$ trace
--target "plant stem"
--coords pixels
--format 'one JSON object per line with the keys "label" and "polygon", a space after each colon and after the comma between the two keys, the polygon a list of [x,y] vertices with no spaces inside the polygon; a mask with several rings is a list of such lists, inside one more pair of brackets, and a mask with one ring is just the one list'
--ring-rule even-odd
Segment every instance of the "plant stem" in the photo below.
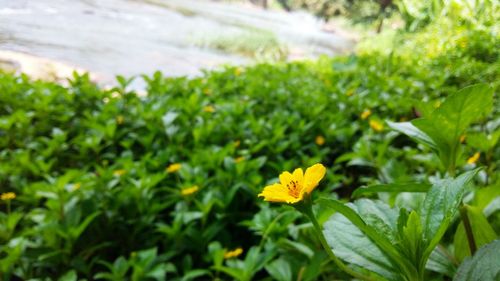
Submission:
{"label": "plant stem", "polygon": [[460,213],[461,217],[464,227],[469,247],[471,255],[472,256],[473,256],[477,249],[477,248],[471,226],[470,221],[467,214],[467,209],[466,207],[463,203],[460,209]]}
{"label": "plant stem", "polygon": [[350,268],[346,265],[336,256],[331,248],[328,244],[321,228],[312,210],[310,199],[306,199],[302,207],[297,209],[307,216],[311,221],[317,234],[320,241],[323,247],[327,253],[336,265],[342,270],[355,278],[362,280],[369,281],[375,281],[375,279],[355,271]]}

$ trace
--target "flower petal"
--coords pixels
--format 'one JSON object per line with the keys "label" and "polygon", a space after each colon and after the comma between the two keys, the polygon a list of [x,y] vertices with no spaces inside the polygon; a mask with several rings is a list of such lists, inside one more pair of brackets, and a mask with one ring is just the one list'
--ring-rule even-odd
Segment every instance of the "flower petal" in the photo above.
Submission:
{"label": "flower petal", "polygon": [[297,181],[298,186],[299,186],[302,190],[304,186],[304,174],[302,168],[298,168],[296,169],[295,169],[292,175],[292,180]]}
{"label": "flower petal", "polygon": [[326,168],[321,164],[316,164],[312,166],[308,168],[307,167],[304,177],[304,190],[305,192],[310,194],[318,184],[319,182],[324,176],[326,172]]}
{"label": "flower petal", "polygon": [[280,182],[284,187],[292,181],[293,177],[291,173],[287,171],[285,171],[279,175]]}
{"label": "flower petal", "polygon": [[295,203],[302,199],[291,197],[293,196],[289,195],[287,190],[283,185],[279,184],[275,184],[267,186],[266,186],[263,191],[259,194],[257,195],[260,197],[264,197],[264,201],[275,202]]}

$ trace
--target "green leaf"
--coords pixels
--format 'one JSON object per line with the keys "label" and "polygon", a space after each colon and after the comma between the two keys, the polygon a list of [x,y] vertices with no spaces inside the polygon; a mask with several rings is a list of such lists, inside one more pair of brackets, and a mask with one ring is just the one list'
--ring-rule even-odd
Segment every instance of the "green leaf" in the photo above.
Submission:
{"label": "green leaf", "polygon": [[413,120],[412,124],[431,138],[435,145],[433,148],[437,149],[442,162],[447,167],[453,166],[459,154],[460,136],[464,134],[469,125],[473,122],[488,114],[491,111],[493,102],[493,90],[486,84],[479,84],[467,87],[451,95],[443,102],[442,106],[436,109],[429,117]]}
{"label": "green leaf", "polygon": [[408,215],[403,216],[408,219],[402,227],[398,225],[399,233],[401,241],[400,252],[405,254],[403,255],[411,261],[415,265],[420,265],[421,260],[422,256],[423,247],[422,234],[422,227],[419,215],[414,210]]}
{"label": "green leaf", "polygon": [[426,264],[426,269],[441,273],[447,276],[452,277],[455,273],[457,269],[449,254],[445,252],[444,248],[437,246],[431,254]]}
{"label": "green leaf", "polygon": [[196,279],[198,277],[203,276],[210,275],[210,271],[209,270],[201,269],[194,269],[189,271],[182,277],[181,281],[187,281]]}
{"label": "green leaf", "polygon": [[[469,219],[471,226],[474,240],[478,248],[493,241],[498,237],[494,230],[480,209],[476,207],[465,205],[467,211],[467,215]],[[455,256],[460,262],[466,257],[471,255],[470,250],[465,231],[463,223],[460,223],[455,234],[454,239]]]}
{"label": "green leaf", "polygon": [[352,197],[358,197],[361,195],[380,192],[397,192],[395,193],[404,192],[426,192],[430,189],[431,185],[424,183],[392,183],[390,184],[384,184],[372,185],[365,188],[358,188],[353,192]]}
{"label": "green leaf", "polygon": [[275,260],[269,264],[265,266],[265,268],[270,275],[276,280],[281,281],[287,281],[292,280],[292,272],[291,268],[289,264],[285,259],[281,258]]}
{"label": "green leaf", "polygon": [[[370,270],[383,276],[389,279],[396,279],[400,271],[395,265],[402,260],[398,253],[386,234],[389,232],[394,232],[398,212],[390,208],[382,202],[363,199],[357,201],[346,205],[339,201],[332,199],[320,199],[325,206],[337,211],[324,225],[324,233],[328,243],[336,255],[348,262]],[[366,221],[360,215],[367,216]],[[390,233],[389,237],[394,236]]]}
{"label": "green leaf", "polygon": [[66,272],[66,274],[65,274],[58,279],[58,281],[76,281],[77,279],[77,275],[75,271],[73,270],[69,270],[71,271]]}
{"label": "green leaf", "polygon": [[456,281],[485,281],[487,280],[496,281],[500,280],[500,240],[496,240],[480,248],[473,257],[466,258],[459,268],[453,280]]}
{"label": "green leaf", "polygon": [[435,183],[433,185],[427,194],[421,209],[421,215],[423,230],[423,237],[428,246],[423,256],[428,256],[432,251],[441,239],[458,209],[466,190],[466,186],[469,184],[480,169],[477,169],[466,172],[454,179],[450,178],[439,180]]}
{"label": "green leaf", "polygon": [[388,126],[397,131],[404,134],[418,142],[428,146],[429,147],[433,149],[437,149],[437,146],[433,139],[423,131],[418,128],[415,126],[410,122],[399,122],[397,123],[386,120],[386,122]]}

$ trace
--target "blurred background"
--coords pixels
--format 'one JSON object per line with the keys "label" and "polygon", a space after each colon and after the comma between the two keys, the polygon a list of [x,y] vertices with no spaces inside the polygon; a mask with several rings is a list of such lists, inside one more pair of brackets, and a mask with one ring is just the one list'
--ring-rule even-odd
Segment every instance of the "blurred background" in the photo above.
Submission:
{"label": "blurred background", "polygon": [[[109,0],[103,1],[81,0],[68,1],[60,0],[0,0],[0,62],[5,66],[24,71],[35,76],[67,76],[74,68],[89,71],[98,82],[111,83],[117,74],[128,76],[142,74],[150,74],[157,70],[171,76],[199,74],[201,69],[211,69],[222,64],[240,65],[263,60],[270,61],[312,58],[322,54],[331,55],[352,51],[357,33],[342,29],[341,23],[332,23],[331,16],[346,15],[350,6],[359,1],[318,1],[296,0],[268,1],[262,0],[246,1],[172,0]],[[378,9],[378,2],[368,2],[371,9]]]}

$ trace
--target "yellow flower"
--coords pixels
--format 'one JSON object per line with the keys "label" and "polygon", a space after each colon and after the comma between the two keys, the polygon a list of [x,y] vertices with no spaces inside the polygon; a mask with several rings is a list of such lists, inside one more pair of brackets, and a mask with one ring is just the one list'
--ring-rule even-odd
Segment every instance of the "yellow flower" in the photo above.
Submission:
{"label": "yellow flower", "polygon": [[233,143],[236,148],[240,146],[241,142],[240,140],[235,140],[237,141],[233,141],[235,142]]}
{"label": "yellow flower", "polygon": [[239,256],[243,253],[243,249],[240,247],[237,248],[231,251],[225,251],[224,256],[225,260],[226,259],[234,258]]}
{"label": "yellow flower", "polygon": [[80,189],[81,185],[82,184],[78,182],[74,184],[73,184],[71,188],[71,191],[75,191],[79,189]]}
{"label": "yellow flower", "polygon": [[275,202],[285,202],[291,204],[301,201],[304,197],[304,193],[310,194],[324,176],[326,172],[326,168],[321,164],[316,164],[306,169],[305,175],[301,168],[295,169],[293,173],[285,171],[279,175],[280,182],[272,185],[266,186],[262,192],[257,196],[264,197],[264,201]]}
{"label": "yellow flower", "polygon": [[370,127],[377,132],[381,132],[384,128],[383,124],[379,121],[375,120],[370,120],[369,123]]}
{"label": "yellow flower", "polygon": [[16,194],[13,192],[6,192],[8,193],[3,193],[0,195],[0,199],[4,201],[11,200],[15,199],[16,198]]}
{"label": "yellow flower", "polygon": [[319,135],[315,138],[315,143],[319,146],[320,146],[324,145],[325,141],[325,138],[323,136]]}
{"label": "yellow flower", "polygon": [[126,170],[122,169],[118,169],[120,170],[115,170],[113,173],[113,175],[118,177],[124,175],[126,172]]}
{"label": "yellow flower", "polygon": [[203,108],[204,113],[205,112],[211,113],[215,112],[215,107],[214,107],[210,105],[206,106]]}
{"label": "yellow flower", "polygon": [[182,165],[183,164],[178,163],[174,163],[170,165],[166,168],[166,172],[171,173],[173,173],[181,169]]}
{"label": "yellow flower", "polygon": [[243,156],[241,156],[234,159],[235,164],[236,163],[239,163],[245,160],[245,157]]}
{"label": "yellow flower", "polygon": [[364,120],[368,118],[372,113],[370,109],[365,109],[367,110],[364,110],[360,116],[362,120]]}
{"label": "yellow flower", "polygon": [[118,125],[119,125],[123,124],[124,120],[124,117],[121,115],[120,115],[116,117],[116,121]]}
{"label": "yellow flower", "polygon": [[242,72],[241,68],[237,67],[238,68],[235,68],[234,72],[235,76],[240,76]]}
{"label": "yellow flower", "polygon": [[195,185],[194,186],[187,188],[181,190],[181,194],[184,196],[187,196],[192,194],[198,191],[199,189],[199,187]]}
{"label": "yellow flower", "polygon": [[476,152],[474,155],[467,159],[467,164],[474,164],[479,160],[480,156],[480,152]]}

